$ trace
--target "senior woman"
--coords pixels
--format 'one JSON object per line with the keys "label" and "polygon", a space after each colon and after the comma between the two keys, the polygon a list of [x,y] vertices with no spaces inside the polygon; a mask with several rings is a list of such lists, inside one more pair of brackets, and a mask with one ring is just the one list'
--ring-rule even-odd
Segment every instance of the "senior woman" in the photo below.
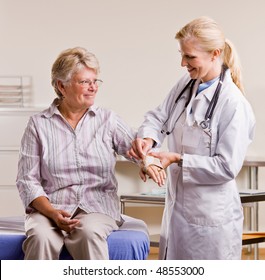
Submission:
{"label": "senior woman", "polygon": [[[58,97],[53,102],[49,108],[31,117],[22,138],[20,155],[18,165],[17,186],[26,211],[25,229],[27,237],[23,244],[25,259],[58,259],[64,244],[74,259],[98,259],[103,260],[109,258],[107,240],[108,235],[122,224],[117,193],[117,182],[114,172],[117,154],[125,156],[135,136],[134,132],[112,111],[94,106],[94,103],[98,88],[102,81],[98,79],[99,65],[96,57],[83,48],[79,47],[63,51],[54,62],[52,69],[52,84]],[[165,172],[155,172],[159,169],[154,168],[154,172],[149,175],[160,185],[164,179]]]}

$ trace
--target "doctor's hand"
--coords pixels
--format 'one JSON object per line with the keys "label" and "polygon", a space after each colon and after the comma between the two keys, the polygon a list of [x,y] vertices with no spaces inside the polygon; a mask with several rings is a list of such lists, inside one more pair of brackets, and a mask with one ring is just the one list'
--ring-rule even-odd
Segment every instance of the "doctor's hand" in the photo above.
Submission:
{"label": "doctor's hand", "polygon": [[171,164],[174,163],[178,163],[180,161],[181,155],[177,153],[171,152],[152,152],[147,155],[149,155],[159,159],[163,167],[166,168]]}
{"label": "doctor's hand", "polygon": [[143,138],[137,138],[132,142],[132,146],[131,149],[127,152],[127,156],[131,158],[134,158],[138,160],[143,160],[147,154],[153,146],[154,142],[154,140],[150,138],[146,138],[142,139]]}
{"label": "doctor's hand", "polygon": [[143,181],[146,182],[147,178],[147,176],[150,178],[161,187],[162,186],[165,184],[166,176],[166,174],[165,170],[158,167],[154,165],[149,165],[148,167],[144,168],[141,169],[139,173],[140,176]]}

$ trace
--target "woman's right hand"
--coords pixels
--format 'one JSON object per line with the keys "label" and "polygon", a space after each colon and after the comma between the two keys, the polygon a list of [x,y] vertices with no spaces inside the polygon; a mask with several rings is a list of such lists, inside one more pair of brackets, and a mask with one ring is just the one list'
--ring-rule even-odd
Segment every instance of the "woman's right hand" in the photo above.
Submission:
{"label": "woman's right hand", "polygon": [[70,232],[81,222],[77,219],[70,219],[71,215],[67,212],[63,210],[59,210],[55,209],[53,213],[52,215],[51,213],[51,217],[59,228],[69,233]]}
{"label": "woman's right hand", "polygon": [[41,196],[36,198],[36,199],[32,201],[31,206],[32,207],[45,216],[53,220],[60,229],[66,231],[66,232],[70,232],[81,222],[77,219],[70,219],[71,215],[67,212],[66,211],[57,209],[53,207],[47,197],[43,196]]}

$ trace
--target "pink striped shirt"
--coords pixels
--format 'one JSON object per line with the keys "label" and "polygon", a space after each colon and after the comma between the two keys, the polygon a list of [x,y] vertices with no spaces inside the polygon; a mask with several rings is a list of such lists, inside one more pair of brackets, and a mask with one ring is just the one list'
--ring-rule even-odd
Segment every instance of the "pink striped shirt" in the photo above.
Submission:
{"label": "pink striped shirt", "polygon": [[123,122],[120,117],[110,110],[92,106],[81,119],[75,130],[68,124],[57,108],[56,99],[48,109],[31,117],[25,130],[21,143],[21,147],[18,165],[17,186],[27,214],[34,210],[28,205],[39,196],[46,196],[55,208],[65,210],[73,214],[78,207],[87,212],[96,212],[106,214],[120,222],[119,202],[117,194],[117,182],[115,175],[116,154],[125,156],[131,145],[131,141],[135,138],[135,134],[130,127]]}

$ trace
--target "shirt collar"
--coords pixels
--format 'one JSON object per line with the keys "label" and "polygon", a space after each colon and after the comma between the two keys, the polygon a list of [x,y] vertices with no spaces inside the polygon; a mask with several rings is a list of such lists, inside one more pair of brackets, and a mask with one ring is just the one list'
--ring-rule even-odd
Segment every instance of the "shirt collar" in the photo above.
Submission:
{"label": "shirt collar", "polygon": [[[199,95],[200,96],[204,96],[210,101],[213,97],[215,90],[212,90],[212,87],[216,88],[218,83],[219,83],[219,79],[217,79],[217,80],[213,82],[213,84],[209,85],[211,86],[207,88],[202,91]],[[228,83],[232,82],[232,79],[230,69],[228,68],[225,73],[224,81],[223,86],[224,88],[224,83]]]}
{"label": "shirt collar", "polygon": [[[51,118],[52,116],[56,114],[57,115],[61,115],[60,111],[58,110],[59,102],[59,98],[55,98],[49,108],[43,111],[42,114],[43,116],[47,118]],[[94,105],[92,105],[88,110],[86,113],[87,115],[88,113],[91,114],[96,115],[97,109],[98,111],[98,106]]]}
{"label": "shirt collar", "polygon": [[213,83],[219,79],[219,77],[217,77],[213,79],[207,82],[206,82],[199,84],[199,86],[197,90],[197,94],[198,94],[202,91],[206,89],[212,85]]}

